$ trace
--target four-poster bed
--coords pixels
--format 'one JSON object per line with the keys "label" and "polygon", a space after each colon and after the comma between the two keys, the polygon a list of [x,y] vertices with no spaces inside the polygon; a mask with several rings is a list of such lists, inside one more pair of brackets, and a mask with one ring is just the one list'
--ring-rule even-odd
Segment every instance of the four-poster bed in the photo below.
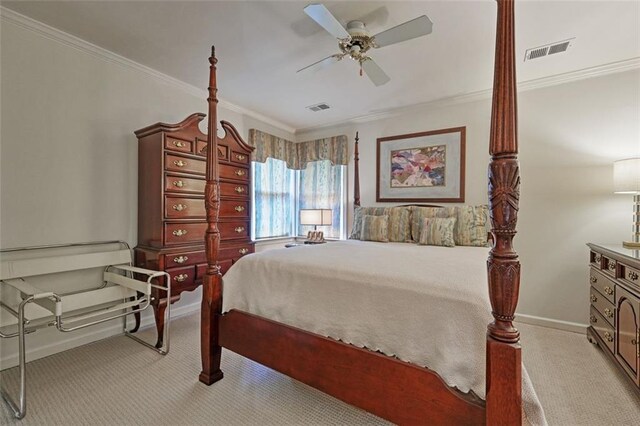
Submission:
{"label": "four-poster bed", "polygon": [[[356,406],[399,424],[523,424],[521,349],[518,330],[512,325],[518,297],[520,265],[511,241],[515,235],[519,196],[519,175],[517,155],[516,87],[514,41],[514,0],[497,0],[498,10],[490,148],[491,160],[489,167],[489,202],[493,244],[487,263],[489,294],[493,319],[486,330],[486,401],[457,391],[447,385],[436,372],[375,352],[354,346],[256,315],[235,309],[223,314],[222,281],[218,259],[220,233],[218,228],[219,188],[216,154],[217,138],[216,131],[217,109],[216,59],[213,50],[210,60],[210,67],[207,163],[205,201],[208,222],[205,240],[208,267],[205,275],[201,317],[201,340],[202,370],[199,380],[209,385],[223,378],[220,366],[222,347],[254,360]],[[359,206],[358,155],[356,143],[354,203]]]}

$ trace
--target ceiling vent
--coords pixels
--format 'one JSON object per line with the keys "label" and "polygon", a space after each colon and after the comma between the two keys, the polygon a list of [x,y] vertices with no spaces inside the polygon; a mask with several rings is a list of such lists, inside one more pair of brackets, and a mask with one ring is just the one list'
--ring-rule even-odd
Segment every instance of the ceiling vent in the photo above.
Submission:
{"label": "ceiling vent", "polygon": [[316,112],[329,109],[331,107],[325,103],[321,103],[319,104],[318,104],[306,107],[308,109],[314,112]]}
{"label": "ceiling vent", "polygon": [[531,60],[554,54],[561,53],[567,51],[572,44],[574,39],[570,39],[554,43],[539,47],[528,49],[525,53],[525,61]]}

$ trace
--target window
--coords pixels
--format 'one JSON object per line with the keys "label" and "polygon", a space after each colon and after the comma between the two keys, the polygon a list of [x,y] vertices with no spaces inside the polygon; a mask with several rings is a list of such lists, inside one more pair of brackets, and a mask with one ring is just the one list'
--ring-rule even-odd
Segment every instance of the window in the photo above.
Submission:
{"label": "window", "polygon": [[[333,212],[332,225],[321,227],[317,230],[323,231],[325,238],[333,238],[337,239],[344,238],[345,232],[344,220],[346,192],[345,188],[346,166],[339,165],[335,166],[328,160],[308,162],[306,169],[299,171],[298,198],[298,209],[330,208]],[[313,230],[313,226],[306,226],[298,225],[298,236],[306,236],[308,231]]]}
{"label": "window", "polygon": [[253,170],[254,202],[253,207],[253,235],[255,239],[294,236],[293,232],[295,221],[295,171],[287,168],[286,162],[269,157],[265,163],[252,162]]}
{"label": "window", "polygon": [[299,210],[303,208],[328,208],[333,210],[332,226],[317,228],[324,232],[325,238],[343,239],[346,234],[345,214],[346,198],[346,166],[333,166],[329,160],[309,162],[304,170],[296,171],[287,168],[285,161],[268,158],[265,163],[253,162],[254,200],[252,237],[256,240],[268,238],[304,236],[314,227],[299,225]]}

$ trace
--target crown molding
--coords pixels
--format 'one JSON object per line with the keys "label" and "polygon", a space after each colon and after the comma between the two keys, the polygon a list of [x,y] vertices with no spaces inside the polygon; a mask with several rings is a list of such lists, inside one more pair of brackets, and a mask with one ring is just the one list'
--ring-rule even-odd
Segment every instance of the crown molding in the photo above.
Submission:
{"label": "crown molding", "polygon": [[[206,100],[208,96],[207,90],[192,85],[153,69],[75,36],[0,5],[0,20],[7,22],[36,33],[50,40],[55,41],[105,61],[139,72],[143,73],[184,92],[200,98]],[[219,99],[219,106],[225,109],[245,115],[293,134],[297,129],[274,119],[232,103],[223,99]]]}
{"label": "crown molding", "polygon": [[[296,135],[338,126],[358,124],[397,116],[406,113],[422,109],[443,107],[489,99],[492,95],[492,88],[484,90],[448,97],[426,102],[377,111],[321,125],[296,129]],[[640,57],[629,59],[551,76],[521,82],[517,84],[518,92],[522,92],[549,87],[581,80],[628,71],[640,68]]]}

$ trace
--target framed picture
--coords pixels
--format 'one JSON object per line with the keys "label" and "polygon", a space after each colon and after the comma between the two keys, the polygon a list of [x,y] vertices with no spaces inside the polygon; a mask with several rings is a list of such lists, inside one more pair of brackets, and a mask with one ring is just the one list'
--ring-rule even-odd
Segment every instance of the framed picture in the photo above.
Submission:
{"label": "framed picture", "polygon": [[377,139],[377,182],[376,201],[381,202],[464,202],[465,164],[465,140],[466,126],[446,129],[387,137]]}

